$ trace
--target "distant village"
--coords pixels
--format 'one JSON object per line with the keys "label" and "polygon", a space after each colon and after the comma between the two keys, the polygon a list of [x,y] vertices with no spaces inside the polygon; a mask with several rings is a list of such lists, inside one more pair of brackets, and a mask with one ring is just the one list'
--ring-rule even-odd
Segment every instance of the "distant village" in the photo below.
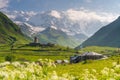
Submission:
{"label": "distant village", "polygon": [[65,64],[72,63],[77,63],[88,60],[96,60],[103,59],[107,59],[108,57],[104,55],[96,53],[97,52],[85,52],[85,53],[77,55],[72,56],[70,57],[70,61],[66,60],[56,60],[55,63],[60,64],[64,64],[67,63]]}
{"label": "distant village", "polygon": [[[94,52],[85,52],[85,53],[77,55],[72,56],[71,55],[70,60],[56,60],[55,63],[58,64],[64,64],[73,63],[77,63],[88,60],[93,60],[106,59],[107,57],[107,56]],[[39,43],[37,36],[36,38],[35,36],[33,42],[28,44],[28,46],[40,46],[44,47],[48,46],[52,47],[56,45],[51,43],[43,44]]]}
{"label": "distant village", "polygon": [[107,56],[94,52],[86,52],[84,53],[79,55],[71,56],[70,59],[70,63],[76,63],[87,60],[92,60],[105,59],[107,58]]}
{"label": "distant village", "polygon": [[33,42],[28,44],[28,46],[40,46],[44,47],[48,46],[52,47],[56,45],[52,43],[43,44],[39,43],[37,36],[36,38],[35,36]]}

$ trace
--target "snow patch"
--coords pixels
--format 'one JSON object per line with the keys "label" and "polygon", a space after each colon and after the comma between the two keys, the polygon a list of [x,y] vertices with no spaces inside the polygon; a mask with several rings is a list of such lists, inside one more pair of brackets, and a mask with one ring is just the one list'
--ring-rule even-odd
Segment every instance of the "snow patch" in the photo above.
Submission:
{"label": "snow patch", "polygon": [[6,14],[8,18],[13,19],[17,18],[16,17],[15,15]]}
{"label": "snow patch", "polygon": [[53,26],[50,27],[57,30],[57,27]]}
{"label": "snow patch", "polygon": [[33,27],[33,30],[36,32],[40,32],[44,30],[45,30],[45,28],[39,27]]}
{"label": "snow patch", "polygon": [[14,21],[14,23],[18,25],[22,25],[24,23],[19,21]]}
{"label": "snow patch", "polygon": [[30,26],[28,27],[32,30],[32,34],[40,32],[46,29],[44,28],[43,28],[39,26],[40,27],[33,26],[27,23],[23,23],[28,26]]}
{"label": "snow patch", "polygon": [[61,30],[66,33],[69,33],[70,31],[66,29],[64,29],[62,28]]}

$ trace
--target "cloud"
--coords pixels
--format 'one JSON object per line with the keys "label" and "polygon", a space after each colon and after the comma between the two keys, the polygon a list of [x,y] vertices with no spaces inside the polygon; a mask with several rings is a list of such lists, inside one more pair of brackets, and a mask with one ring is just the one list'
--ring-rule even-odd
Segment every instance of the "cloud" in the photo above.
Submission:
{"label": "cloud", "polygon": [[14,20],[18,20],[29,21],[29,19],[33,16],[37,14],[37,12],[31,11],[4,11],[4,12],[8,17],[14,21]]}
{"label": "cloud", "polygon": [[52,16],[56,18],[61,18],[60,13],[58,11],[52,10],[50,14]]}
{"label": "cloud", "polygon": [[66,15],[69,16],[67,17],[73,21],[82,21],[80,20],[89,22],[92,21],[97,21],[95,20],[102,22],[107,22],[107,23],[111,22],[116,19],[119,15],[117,14],[102,12],[98,12],[90,11],[85,9],[83,10],[78,10],[70,9],[66,11]]}
{"label": "cloud", "polygon": [[16,17],[16,15],[5,14],[8,16],[6,17],[10,17],[9,18],[14,20]]}
{"label": "cloud", "polygon": [[8,7],[9,0],[0,0],[0,9],[2,9]]}

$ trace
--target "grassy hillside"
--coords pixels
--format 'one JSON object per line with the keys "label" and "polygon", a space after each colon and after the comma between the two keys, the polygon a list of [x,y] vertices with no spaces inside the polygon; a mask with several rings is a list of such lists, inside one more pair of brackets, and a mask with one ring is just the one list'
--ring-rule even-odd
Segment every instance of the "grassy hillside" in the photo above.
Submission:
{"label": "grassy hillside", "polygon": [[43,31],[38,35],[37,35],[39,39],[39,42],[44,43],[51,43],[58,44],[64,46],[72,47],[72,48],[77,46],[79,42],[73,38],[68,36],[67,34],[60,30],[58,30],[51,28],[47,28],[47,29]]}
{"label": "grassy hillside", "polygon": [[15,24],[5,15],[1,12],[0,13],[0,43],[3,44],[8,44],[17,43],[21,44],[19,43],[24,43],[28,41],[24,35],[22,33],[19,27]]}
{"label": "grassy hillside", "polygon": [[87,40],[85,42],[84,41],[82,45],[85,47],[86,46],[103,46],[116,47],[120,47],[120,36],[119,38],[120,30],[120,17],[113,22],[102,28],[91,37]]}
{"label": "grassy hillside", "polygon": [[83,48],[79,50],[80,53],[89,52],[96,52],[101,54],[110,55],[116,55],[120,53],[120,49],[118,48],[111,47],[107,47],[93,46],[89,46],[84,48]]}

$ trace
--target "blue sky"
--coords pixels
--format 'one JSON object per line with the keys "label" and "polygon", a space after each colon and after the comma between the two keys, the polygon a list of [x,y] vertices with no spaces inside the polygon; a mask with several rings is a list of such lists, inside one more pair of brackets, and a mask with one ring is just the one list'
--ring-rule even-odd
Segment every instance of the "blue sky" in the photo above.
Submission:
{"label": "blue sky", "polygon": [[[75,22],[81,23],[81,25],[92,24],[92,22],[96,21],[100,22],[105,25],[113,21],[120,16],[120,0],[0,0],[0,11],[3,11],[10,19],[14,20],[18,15],[19,18],[19,16],[26,20],[28,20],[32,17],[38,18],[34,15],[36,15],[42,12],[43,13],[47,13],[44,11],[49,11],[49,15],[50,15],[56,18],[60,18],[64,17],[60,14],[63,13],[64,13],[65,16],[72,21]],[[36,20],[35,21],[36,23]]]}
{"label": "blue sky", "polygon": [[[120,16],[120,0],[0,0],[0,10],[4,12],[5,11],[12,13],[12,12],[16,11],[17,13],[21,12],[21,11],[26,13],[27,15],[32,16],[40,12],[54,10],[58,12],[53,12],[54,17],[55,16],[60,14],[59,11],[63,11],[64,12],[71,18],[75,20],[81,20],[79,19],[83,20],[88,18],[88,22],[94,20],[92,19],[98,20],[104,23],[105,22],[111,22]],[[14,14],[10,15],[11,14],[7,15],[11,18],[15,18],[15,15]]]}
{"label": "blue sky", "polygon": [[[22,11],[20,10],[25,11],[43,11],[54,10],[52,9],[57,10],[61,10],[74,9],[78,9],[83,8],[95,11],[111,12],[114,13],[120,13],[120,0],[0,0],[0,4],[6,4],[4,5],[5,7],[3,8],[6,8],[8,10],[15,10]],[[6,3],[4,2],[9,1]],[[0,5],[1,6],[3,5]]]}

